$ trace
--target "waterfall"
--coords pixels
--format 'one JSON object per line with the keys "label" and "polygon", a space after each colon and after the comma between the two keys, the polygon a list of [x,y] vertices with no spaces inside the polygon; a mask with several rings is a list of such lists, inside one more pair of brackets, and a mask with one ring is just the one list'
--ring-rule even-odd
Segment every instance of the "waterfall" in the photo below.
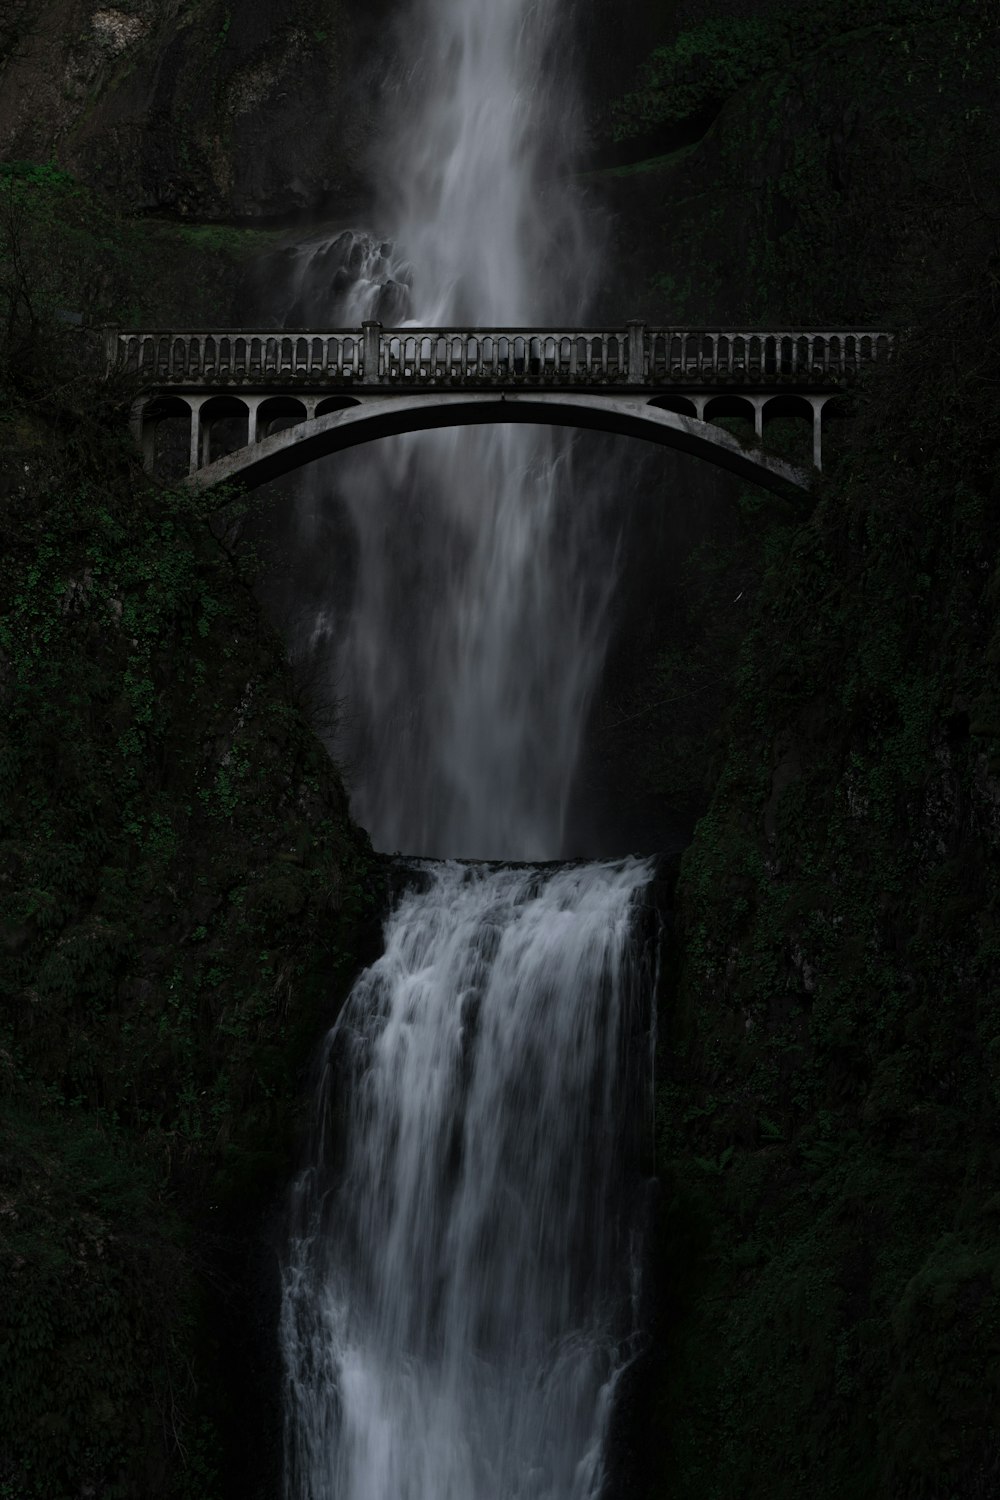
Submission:
{"label": "waterfall", "polygon": [[[350,517],[351,587],[338,592],[320,573],[315,608],[302,604],[302,651],[328,672],[327,694],[344,704],[333,747],[349,769],[353,809],[380,847],[426,857],[386,921],[384,956],[361,976],[323,1050],[307,1164],[291,1192],[280,1332],[285,1374],[285,1500],[598,1500],[606,1475],[605,1437],[616,1384],[637,1344],[639,1121],[648,1107],[651,961],[639,913],[652,868],[638,859],[546,868],[458,862],[555,860],[566,855],[567,812],[584,724],[602,662],[616,563],[602,523],[602,486],[582,472],[574,443],[549,430],[499,426],[393,439],[324,467],[301,508],[303,538],[316,570],[328,570],[330,507]],[[378,233],[350,232],[300,245],[282,295],[288,325],[378,317],[397,325],[581,323],[598,246],[570,184],[566,143],[573,131],[567,16],[558,0],[413,0],[399,38],[407,72],[386,94],[387,128],[374,165],[381,191]]]}
{"label": "waterfall", "polygon": [[387,924],[385,954],[362,976],[324,1051],[309,1167],[295,1186],[282,1318],[287,1377],[286,1500],[595,1500],[603,1479],[603,1441],[615,1380],[631,1349],[636,1249],[629,1230],[635,1178],[636,1103],[648,1053],[642,1004],[650,976],[635,929],[636,902],[651,873],[647,862],[627,861],[543,871],[442,864],[426,869],[427,886],[404,896]]}
{"label": "waterfall", "polygon": [[[543,859],[567,853],[566,820],[582,733],[605,651],[608,606],[615,582],[615,551],[602,537],[603,485],[581,469],[578,444],[562,431],[499,425],[390,440],[317,469],[305,515],[307,549],[321,545],[310,533],[335,487],[351,518],[355,544],[351,598],[326,590],[305,631],[306,650],[328,651],[329,695],[344,705],[334,751],[347,768],[354,812],[380,848],[447,857]],[[366,316],[430,326],[583,322],[600,247],[600,225],[585,219],[568,170],[566,143],[576,119],[568,71],[568,20],[556,0],[420,0],[410,11],[399,48],[411,65],[386,101],[389,122],[375,165],[385,239],[352,235],[302,248],[284,303],[287,323],[357,322]]]}

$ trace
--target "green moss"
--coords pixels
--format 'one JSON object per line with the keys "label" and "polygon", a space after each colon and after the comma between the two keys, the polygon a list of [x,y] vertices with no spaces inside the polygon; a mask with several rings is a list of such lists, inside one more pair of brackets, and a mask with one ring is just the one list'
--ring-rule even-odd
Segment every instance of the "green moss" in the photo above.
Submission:
{"label": "green moss", "polygon": [[198,253],[199,257],[221,255],[234,262],[259,255],[282,237],[283,231],[268,230],[212,224],[205,225],[172,223],[168,221],[147,221],[149,227],[169,244],[189,248]]}
{"label": "green moss", "polygon": [[615,141],[624,141],[662,127],[681,124],[715,110],[750,80],[775,63],[781,52],[784,36],[780,23],[754,18],[743,20],[709,20],[693,30],[683,31],[671,45],[655,49],[640,71],[638,86],[613,107],[613,133]]}

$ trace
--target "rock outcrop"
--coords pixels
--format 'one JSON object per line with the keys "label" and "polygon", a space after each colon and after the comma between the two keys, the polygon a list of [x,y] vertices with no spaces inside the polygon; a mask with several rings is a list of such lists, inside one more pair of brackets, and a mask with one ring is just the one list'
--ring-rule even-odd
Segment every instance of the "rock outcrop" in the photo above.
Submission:
{"label": "rock outcrop", "polygon": [[397,0],[377,0],[363,7],[335,0],[277,6],[270,0],[131,0],[116,7],[98,8],[84,0],[16,4],[0,33],[0,158],[51,160],[92,186],[107,189],[132,210],[201,219],[272,219],[333,204],[342,213],[361,198],[364,155],[375,128],[376,81],[384,75],[388,26]]}

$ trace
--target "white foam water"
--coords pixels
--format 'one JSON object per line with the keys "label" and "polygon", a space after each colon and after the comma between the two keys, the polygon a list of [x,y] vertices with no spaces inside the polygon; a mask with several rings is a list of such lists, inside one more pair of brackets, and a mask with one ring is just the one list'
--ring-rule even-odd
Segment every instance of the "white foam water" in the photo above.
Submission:
{"label": "white foam water", "polygon": [[604,1479],[604,1436],[615,1382],[633,1347],[635,1123],[648,1052],[649,949],[638,940],[637,906],[651,872],[647,862],[631,860],[541,871],[440,864],[426,867],[423,887],[405,894],[387,924],[384,955],[361,977],[324,1051],[309,1166],[294,1186],[281,1327],[286,1369],[286,1500],[596,1500]]}

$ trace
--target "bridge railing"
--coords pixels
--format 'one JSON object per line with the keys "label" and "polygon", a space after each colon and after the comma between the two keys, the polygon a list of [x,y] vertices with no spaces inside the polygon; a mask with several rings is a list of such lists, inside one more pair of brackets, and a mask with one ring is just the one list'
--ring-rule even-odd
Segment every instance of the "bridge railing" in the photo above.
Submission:
{"label": "bridge railing", "polygon": [[839,382],[892,353],[893,334],[875,331],[696,329],[659,328],[633,322],[620,329],[511,328],[455,329],[385,329],[373,322],[358,329],[302,330],[106,331],[107,368],[124,370],[153,385],[245,385],[279,383],[327,386],[436,387],[516,386],[608,387],[694,384]]}

